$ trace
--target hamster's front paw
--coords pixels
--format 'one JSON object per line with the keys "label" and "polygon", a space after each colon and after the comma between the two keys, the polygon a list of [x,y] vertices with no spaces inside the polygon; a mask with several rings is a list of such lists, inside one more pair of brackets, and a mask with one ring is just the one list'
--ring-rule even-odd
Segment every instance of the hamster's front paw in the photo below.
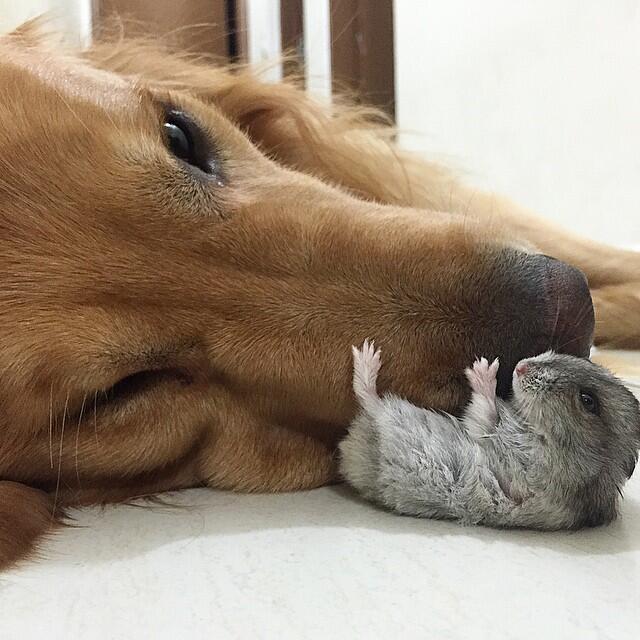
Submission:
{"label": "hamster's front paw", "polygon": [[473,392],[479,394],[492,401],[495,400],[497,379],[496,378],[499,366],[499,361],[497,357],[490,365],[486,358],[482,357],[474,362],[473,367],[465,369],[465,373]]}
{"label": "hamster's front paw", "polygon": [[473,438],[481,438],[491,433],[495,428],[498,415],[496,400],[496,377],[499,365],[497,357],[490,365],[485,357],[475,361],[472,368],[466,368],[465,373],[473,392],[470,402],[466,409],[463,421],[467,429],[468,434]]}

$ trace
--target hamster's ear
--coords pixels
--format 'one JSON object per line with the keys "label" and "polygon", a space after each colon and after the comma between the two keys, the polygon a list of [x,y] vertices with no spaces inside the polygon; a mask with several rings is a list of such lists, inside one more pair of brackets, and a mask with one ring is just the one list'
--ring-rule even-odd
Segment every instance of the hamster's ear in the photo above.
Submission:
{"label": "hamster's ear", "polygon": [[626,475],[627,479],[631,478],[632,475],[635,469],[636,465],[638,461],[638,454],[636,453],[628,457],[623,464],[623,471]]}
{"label": "hamster's ear", "polygon": [[0,571],[7,568],[28,555],[35,549],[37,543],[41,537],[55,526],[56,522],[53,516],[53,502],[50,496],[42,491],[18,483],[7,481],[0,481]]}
{"label": "hamster's ear", "polygon": [[617,488],[612,478],[607,474],[601,473],[588,484],[583,486],[576,494],[576,517],[573,528],[577,529],[585,527],[595,527],[609,524],[617,518]]}

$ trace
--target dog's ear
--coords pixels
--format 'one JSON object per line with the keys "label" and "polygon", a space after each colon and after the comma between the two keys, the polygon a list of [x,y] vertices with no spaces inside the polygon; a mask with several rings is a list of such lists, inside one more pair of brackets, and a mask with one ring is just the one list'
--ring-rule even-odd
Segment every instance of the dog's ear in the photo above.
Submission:
{"label": "dog's ear", "polygon": [[18,483],[6,481],[0,481],[0,570],[4,569],[30,554],[35,548],[40,538],[55,526],[56,522],[53,513],[53,502],[50,496],[42,491]]}
{"label": "dog's ear", "polygon": [[84,56],[93,66],[133,78],[149,86],[189,93],[206,103],[213,104],[244,131],[252,141],[274,160],[290,168],[313,175],[370,200],[415,206],[413,196],[424,180],[422,173],[409,185],[407,171],[410,162],[391,143],[395,133],[387,116],[378,110],[351,105],[346,100],[335,97],[331,104],[315,100],[294,81],[271,83],[263,81],[249,68],[228,70],[183,54],[169,55],[162,46],[148,40],[124,40],[107,31],[102,39],[98,38]]}
{"label": "dog's ear", "polygon": [[10,32],[5,36],[18,40],[24,45],[28,47],[36,47],[47,44],[53,41],[60,40],[60,36],[56,32],[51,19],[44,16],[38,16],[27,21],[16,27],[13,31]]}

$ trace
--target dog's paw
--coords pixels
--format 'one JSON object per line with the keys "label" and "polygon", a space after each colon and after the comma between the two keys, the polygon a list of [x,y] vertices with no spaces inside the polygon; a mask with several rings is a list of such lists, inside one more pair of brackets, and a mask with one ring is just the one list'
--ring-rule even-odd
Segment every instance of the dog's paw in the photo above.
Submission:
{"label": "dog's paw", "polygon": [[497,357],[490,365],[486,358],[482,357],[474,362],[472,368],[468,368],[464,371],[474,393],[477,393],[483,396],[491,399],[495,398],[497,379],[497,374],[499,367],[499,361]]}

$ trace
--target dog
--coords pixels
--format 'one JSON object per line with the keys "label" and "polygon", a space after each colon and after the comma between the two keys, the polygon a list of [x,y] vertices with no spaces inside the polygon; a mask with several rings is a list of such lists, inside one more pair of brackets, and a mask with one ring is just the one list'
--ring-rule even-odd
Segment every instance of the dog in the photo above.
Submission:
{"label": "dog", "polygon": [[292,83],[264,84],[248,69],[226,69],[169,52],[149,42],[105,39],[85,51],[62,50],[32,22],[0,39],[0,434],[0,566],[5,567],[28,555],[40,538],[62,521],[68,506],[113,502],[201,485],[240,491],[270,492],[307,489],[336,481],[335,449],[357,407],[351,392],[350,346],[373,336],[390,357],[379,387],[418,404],[456,413],[464,406],[469,394],[461,372],[477,353],[502,360],[499,393],[506,393],[515,362],[548,349],[586,357],[595,334],[596,343],[640,347],[640,254],[606,247],[549,224],[505,200],[467,188],[445,169],[400,151],[393,143],[393,131],[375,114],[345,105],[320,105]]}

